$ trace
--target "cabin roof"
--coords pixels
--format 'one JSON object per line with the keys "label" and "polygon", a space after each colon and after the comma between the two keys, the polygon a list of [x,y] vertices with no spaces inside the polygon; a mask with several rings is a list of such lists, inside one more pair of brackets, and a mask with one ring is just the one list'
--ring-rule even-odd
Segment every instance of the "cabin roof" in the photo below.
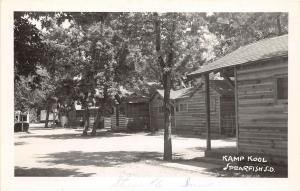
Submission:
{"label": "cabin roof", "polygon": [[135,93],[133,93],[129,95],[126,97],[126,102],[129,103],[144,103],[149,102],[149,97],[144,95],[142,95]]}
{"label": "cabin roof", "polygon": [[[196,88],[192,87],[188,87],[190,88],[185,88],[178,90],[170,90],[170,99],[173,100],[181,98],[185,98],[191,96],[193,92],[194,92]],[[162,97],[164,97],[164,90],[157,90],[158,94]]]}
{"label": "cabin roof", "polygon": [[221,95],[233,95],[234,91],[234,89],[224,80],[211,80],[210,83],[211,87],[217,92]]}
{"label": "cabin roof", "polygon": [[[233,91],[234,91],[230,86],[225,80],[210,80],[211,88],[212,88],[218,93],[221,95],[233,95]],[[188,87],[190,88],[185,88],[178,90],[171,90],[170,93],[170,99],[173,100],[185,98],[191,97],[194,93],[195,91],[199,90],[199,87]],[[164,90],[157,90],[157,92],[163,99],[164,95]]]}
{"label": "cabin roof", "polygon": [[232,52],[212,62],[202,66],[201,68],[187,75],[190,77],[195,77],[203,73],[208,72],[214,71],[218,69],[234,66],[247,63],[252,63],[255,61],[269,59],[274,57],[287,56],[288,54],[288,35],[279,36],[262,40],[243,46]]}

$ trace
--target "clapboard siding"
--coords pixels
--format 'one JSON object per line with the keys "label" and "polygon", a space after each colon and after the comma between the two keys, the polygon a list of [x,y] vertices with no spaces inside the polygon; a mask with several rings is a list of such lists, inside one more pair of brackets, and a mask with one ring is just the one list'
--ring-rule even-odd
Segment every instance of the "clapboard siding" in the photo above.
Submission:
{"label": "clapboard siding", "polygon": [[[174,133],[190,134],[201,134],[206,133],[206,122],[205,103],[204,90],[201,88],[194,93],[190,98],[180,99],[176,100],[175,103],[176,105],[183,104],[187,104],[187,111],[181,111],[175,112],[175,121],[176,127],[175,125]],[[211,101],[215,100],[214,108],[211,107],[211,132],[217,134],[221,133],[220,126],[219,116],[220,106],[220,98],[219,100],[220,95],[214,90],[210,88]]]}
{"label": "clapboard siding", "polygon": [[[177,98],[171,101],[174,107],[174,115],[172,115],[172,133],[178,134],[193,135],[198,135],[207,133],[206,124],[206,112],[204,92],[203,86],[199,88],[195,89],[189,97]],[[235,131],[234,101],[233,92],[225,95],[222,95],[210,86],[211,105],[210,109],[211,121],[211,133],[216,134],[222,134],[233,135]],[[163,106],[163,101],[162,97],[157,93],[153,98],[150,103],[151,113],[151,127],[154,129],[158,129],[163,128],[164,122],[164,113],[159,108]],[[180,110],[180,104],[186,104],[186,110]],[[223,106],[223,116],[220,112]],[[224,103],[220,104],[222,100]]]}
{"label": "clapboard siding", "polygon": [[111,117],[111,126],[112,130],[125,130],[127,126],[127,120],[125,115],[123,114],[119,114],[119,125],[117,126],[116,112],[114,112],[114,113]]}
{"label": "clapboard siding", "polygon": [[276,99],[276,85],[275,81],[277,76],[287,75],[288,69],[287,58],[283,58],[279,59],[275,59],[254,64],[244,65],[241,67],[237,68],[238,100],[239,138],[238,144],[240,152],[245,153],[263,154],[267,156],[275,159],[278,157],[282,159],[282,162],[287,162],[287,139],[288,141],[287,133],[288,129],[287,124],[288,117],[287,110],[287,102],[278,102]]}

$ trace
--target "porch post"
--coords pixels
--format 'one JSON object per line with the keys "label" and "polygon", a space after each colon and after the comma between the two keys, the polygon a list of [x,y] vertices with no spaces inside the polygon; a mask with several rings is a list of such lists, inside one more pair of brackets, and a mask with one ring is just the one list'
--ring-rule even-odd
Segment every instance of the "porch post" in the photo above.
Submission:
{"label": "porch post", "polygon": [[238,92],[237,75],[237,70],[235,66],[234,68],[234,83],[235,87],[233,88],[235,88],[234,92],[235,102],[235,118],[236,134],[236,140],[237,156],[239,153],[239,127],[238,110]]}
{"label": "porch post", "polygon": [[207,136],[206,151],[210,151],[211,149],[211,137],[210,120],[210,96],[209,79],[209,73],[205,73],[204,75],[205,81],[205,98],[206,114],[206,122]]}

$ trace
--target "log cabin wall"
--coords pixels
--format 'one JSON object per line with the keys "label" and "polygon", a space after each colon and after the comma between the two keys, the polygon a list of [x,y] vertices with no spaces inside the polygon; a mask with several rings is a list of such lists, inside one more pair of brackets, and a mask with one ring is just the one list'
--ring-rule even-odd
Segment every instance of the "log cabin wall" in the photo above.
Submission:
{"label": "log cabin wall", "polygon": [[149,128],[149,108],[148,103],[128,103],[127,106],[126,117],[127,115],[127,128],[133,130],[144,130]]}
{"label": "log cabin wall", "polygon": [[76,117],[76,110],[73,110],[68,112],[69,125],[72,126],[80,126],[80,122]]}
{"label": "log cabin wall", "polygon": [[126,108],[126,104],[119,104],[114,107],[114,111],[112,116],[111,114],[111,129],[114,131],[122,130],[126,130],[127,128],[127,122],[128,124],[127,118],[125,112]]}
{"label": "log cabin wall", "polygon": [[[114,107],[114,112],[112,116],[111,117],[111,124],[112,130],[143,130],[149,127],[149,112],[148,103],[126,103],[126,102],[119,105],[119,114],[117,116],[117,108],[118,106]],[[117,118],[118,116],[118,121],[119,125],[117,125]]]}
{"label": "log cabin wall", "polygon": [[[191,97],[182,99],[177,99],[175,105],[176,105],[175,114],[175,123],[176,125],[174,129],[174,133],[178,134],[193,135],[200,135],[206,133],[205,118],[206,115],[205,110],[205,103],[204,92],[205,94],[203,87],[194,93]],[[220,95],[214,90],[210,87],[211,102],[210,106],[211,114],[211,133],[218,134],[220,133],[220,122],[219,118],[220,106],[220,98],[219,100]],[[187,109],[182,111],[179,104],[187,104]]]}
{"label": "log cabin wall", "polygon": [[[272,60],[245,65],[237,68],[238,98],[239,139],[238,144],[240,153],[254,153],[264,155],[275,162],[287,163],[287,133],[288,129],[287,124],[288,116],[287,112],[288,108],[287,91],[283,91],[287,86],[288,63],[287,58],[278,58]],[[286,79],[286,86],[279,87],[280,83],[278,79]],[[281,99],[285,97],[287,99]]]}

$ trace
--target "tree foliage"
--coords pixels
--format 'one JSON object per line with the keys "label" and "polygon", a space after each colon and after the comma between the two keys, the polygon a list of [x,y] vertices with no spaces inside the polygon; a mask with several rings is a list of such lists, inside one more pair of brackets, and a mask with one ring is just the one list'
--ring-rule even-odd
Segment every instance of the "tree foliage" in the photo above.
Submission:
{"label": "tree foliage", "polygon": [[215,51],[217,56],[221,56],[236,49],[241,46],[266,38],[268,38],[288,33],[288,13],[215,13],[211,16],[207,17],[208,22],[210,23],[208,26],[210,32],[214,34],[218,37],[219,44],[215,47]]}
{"label": "tree foliage", "polygon": [[29,81],[29,85],[33,88],[40,82],[40,77],[37,73],[37,66],[42,64],[44,56],[44,46],[42,42],[41,35],[40,31],[32,24],[28,20],[23,14],[19,12],[15,12],[14,17],[14,61],[15,77],[15,81],[21,81],[21,76],[25,78],[31,76],[31,81]]}

